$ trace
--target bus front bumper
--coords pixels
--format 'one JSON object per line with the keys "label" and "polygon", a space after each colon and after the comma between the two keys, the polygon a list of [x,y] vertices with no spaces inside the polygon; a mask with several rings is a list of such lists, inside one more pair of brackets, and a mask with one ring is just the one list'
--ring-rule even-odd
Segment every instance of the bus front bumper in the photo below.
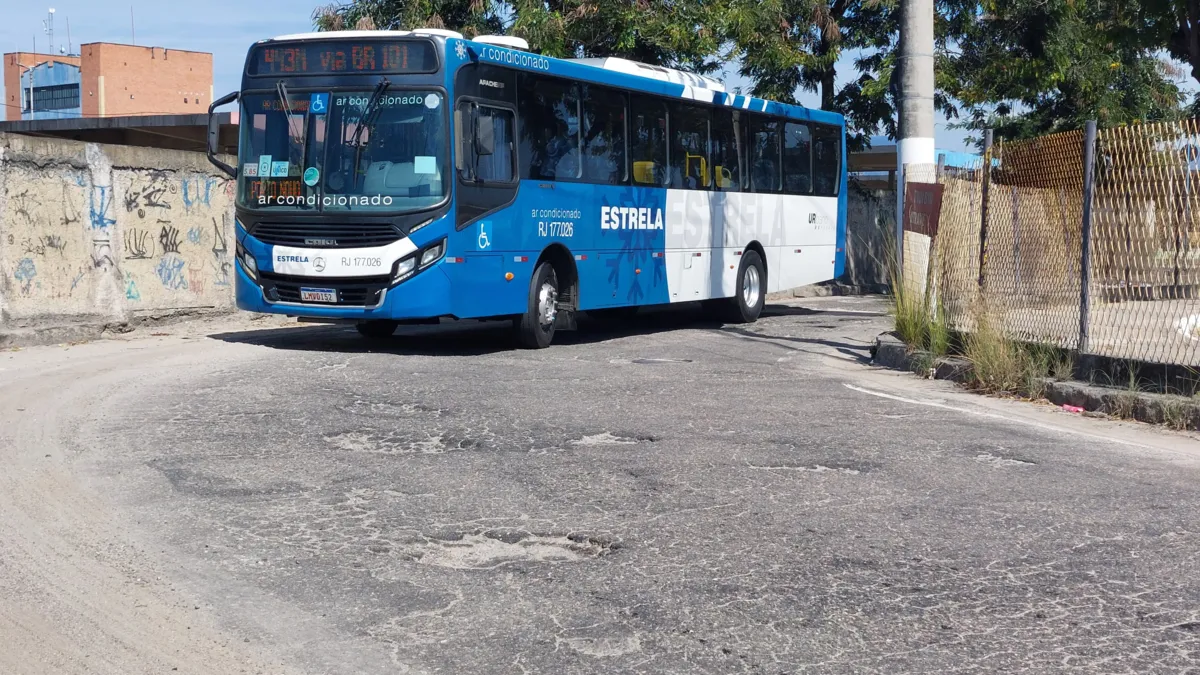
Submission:
{"label": "bus front bumper", "polygon": [[[276,283],[264,277],[261,284],[252,279],[239,261],[235,263],[236,275],[235,283],[237,307],[242,310],[263,313],[283,314],[296,317],[353,320],[388,320],[427,319],[453,315],[450,299],[450,281],[439,262],[396,285],[380,289],[377,296],[368,293],[363,305],[336,305],[294,301],[293,285],[319,289],[332,286],[327,280],[309,279],[298,285],[292,280],[278,282],[279,286],[268,300],[268,292]],[[349,280],[343,284],[353,285]]]}

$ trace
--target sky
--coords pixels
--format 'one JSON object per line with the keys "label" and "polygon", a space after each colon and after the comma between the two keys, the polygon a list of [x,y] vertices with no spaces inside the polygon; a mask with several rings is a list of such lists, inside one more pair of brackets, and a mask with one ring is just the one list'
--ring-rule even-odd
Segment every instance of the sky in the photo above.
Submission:
{"label": "sky", "polygon": [[[36,40],[37,51],[48,52],[49,40],[42,26],[49,8],[55,7],[55,52],[67,43],[69,20],[71,47],[77,54],[80,43],[90,42],[132,42],[141,45],[211,52],[214,56],[214,96],[219,97],[238,88],[245,54],[253,42],[268,37],[311,30],[311,9],[327,0],[210,0],[198,4],[140,0],[55,0],[43,5],[20,0],[7,0],[0,29],[0,52],[32,51]],[[951,151],[967,151],[964,140],[968,132],[949,129],[946,120],[939,115],[935,122],[937,148]],[[856,77],[851,54],[838,63],[838,85]],[[732,72],[724,78],[729,91],[739,87],[749,90],[749,83]],[[819,99],[816,93],[802,92],[799,99],[802,104],[818,108]],[[131,33],[131,11],[135,33]]]}

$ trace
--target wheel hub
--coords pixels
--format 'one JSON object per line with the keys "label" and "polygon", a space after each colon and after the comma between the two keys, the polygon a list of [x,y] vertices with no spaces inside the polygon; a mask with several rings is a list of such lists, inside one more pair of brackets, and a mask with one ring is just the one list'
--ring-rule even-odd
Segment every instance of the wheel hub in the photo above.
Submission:
{"label": "wheel hub", "polygon": [[546,282],[540,288],[538,294],[538,313],[540,322],[542,326],[548,326],[554,323],[557,313],[557,291],[553,284]]}
{"label": "wheel hub", "polygon": [[756,306],[758,301],[761,287],[760,277],[757,268],[753,266],[749,266],[746,270],[743,279],[743,300],[746,306],[751,308]]}

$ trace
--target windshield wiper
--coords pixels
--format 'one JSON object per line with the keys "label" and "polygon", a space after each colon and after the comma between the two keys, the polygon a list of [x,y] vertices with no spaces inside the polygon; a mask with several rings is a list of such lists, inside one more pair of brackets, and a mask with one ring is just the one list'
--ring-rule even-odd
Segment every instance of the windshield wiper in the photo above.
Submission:
{"label": "windshield wiper", "polygon": [[383,95],[390,86],[390,81],[384,76],[376,86],[360,117],[359,122],[352,139],[352,144],[357,146],[365,128],[373,123],[373,119]]}
{"label": "windshield wiper", "polygon": [[[292,112],[290,108],[290,102],[285,82],[282,80],[278,80],[276,88],[277,94],[281,103],[282,108],[287,120],[289,135],[294,143],[299,144],[302,142],[299,138],[299,133],[294,129]],[[302,133],[303,129],[299,132]]]}
{"label": "windshield wiper", "polygon": [[[287,122],[289,136],[292,144],[299,146],[299,166],[302,173],[306,155],[307,143],[308,111],[301,120],[298,128],[293,127],[294,117],[290,107],[290,101],[286,85],[283,80],[278,80],[276,88],[277,94],[282,105]],[[288,156],[289,163],[292,158]]]}
{"label": "windshield wiper", "polygon": [[361,136],[365,129],[374,125],[376,115],[380,109],[379,105],[382,100],[383,95],[390,86],[390,82],[386,77],[382,77],[373,92],[371,97],[364,108],[354,132],[351,142],[355,149],[353,183],[357,189],[357,178],[359,173],[362,150],[360,143]]}

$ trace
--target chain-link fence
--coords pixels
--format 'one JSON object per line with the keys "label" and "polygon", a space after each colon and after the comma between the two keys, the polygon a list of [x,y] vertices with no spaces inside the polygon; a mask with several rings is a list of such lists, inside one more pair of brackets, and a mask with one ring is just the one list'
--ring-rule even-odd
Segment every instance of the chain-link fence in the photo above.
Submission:
{"label": "chain-link fence", "polygon": [[[941,214],[928,253],[930,292],[954,327],[968,332],[985,316],[1013,339],[1052,345],[1112,359],[1200,367],[1200,175],[1200,120],[1182,123],[1152,124],[1092,132],[1077,131],[993,146],[976,167],[936,172],[941,188]],[[906,232],[904,274],[914,274],[910,253],[913,238]],[[909,169],[906,187],[925,180]]]}

